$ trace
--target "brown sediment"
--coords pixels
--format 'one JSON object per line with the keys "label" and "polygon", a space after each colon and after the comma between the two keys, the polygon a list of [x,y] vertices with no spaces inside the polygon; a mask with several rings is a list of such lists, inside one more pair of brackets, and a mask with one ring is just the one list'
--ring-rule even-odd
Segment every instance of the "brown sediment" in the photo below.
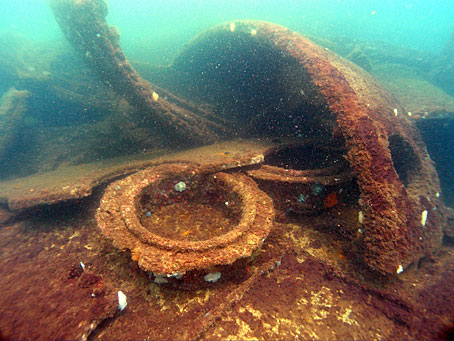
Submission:
{"label": "brown sediment", "polygon": [[[156,276],[181,276],[192,270],[209,270],[216,266],[233,264],[237,260],[250,257],[262,244],[269,232],[274,218],[274,210],[271,199],[263,193],[251,179],[241,174],[230,175],[225,173],[207,173],[204,168],[193,164],[166,164],[141,171],[109,185],[103,197],[96,217],[98,225],[107,238],[111,239],[114,245],[121,250],[131,250],[140,267],[145,271],[151,272]],[[200,227],[188,225],[179,211],[179,205],[206,203],[199,206],[205,216],[203,224],[212,230],[218,226],[209,226],[213,221],[206,206],[213,206],[215,200],[220,201],[224,207],[225,214],[233,216],[224,228],[223,233],[214,236],[200,230]],[[162,225],[168,220],[159,216],[162,206],[172,205],[179,220],[176,224]],[[182,181],[188,187],[180,193],[173,187]],[[195,241],[189,235],[195,228],[199,236]],[[147,222],[152,216],[158,220],[156,227]],[[174,229],[173,238],[165,230]],[[179,233],[180,226],[186,229]],[[175,232],[180,235],[175,237]]]}
{"label": "brown sediment", "polygon": [[75,49],[89,68],[109,86],[132,105],[142,110],[156,120],[156,124],[187,144],[192,143],[204,144],[216,141],[219,137],[228,135],[230,129],[223,122],[208,112],[201,110],[187,102],[172,95],[166,91],[153,86],[139,75],[127,60],[119,44],[119,33],[117,29],[108,25],[105,19],[108,12],[107,3],[103,0],[49,0],[57,21],[69,42]]}

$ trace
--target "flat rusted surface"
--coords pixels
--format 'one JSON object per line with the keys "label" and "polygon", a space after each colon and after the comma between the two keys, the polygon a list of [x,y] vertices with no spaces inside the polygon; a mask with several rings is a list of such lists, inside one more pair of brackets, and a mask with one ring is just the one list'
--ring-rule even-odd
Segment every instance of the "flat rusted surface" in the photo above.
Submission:
{"label": "flat rusted surface", "polygon": [[273,142],[248,140],[238,141],[220,143],[176,153],[171,153],[164,155],[145,154],[120,159],[113,159],[91,164],[84,164],[76,166],[61,167],[54,171],[6,181],[0,181],[0,200],[7,204],[12,211],[22,210],[39,205],[56,203],[61,201],[82,198],[91,194],[93,187],[120,176],[132,173],[143,168],[165,162],[178,160],[196,162],[202,164],[211,164],[214,171],[227,169],[245,165],[255,164],[263,159],[263,155],[274,146]]}
{"label": "flat rusted surface", "polygon": [[[98,257],[88,245],[93,238],[84,227],[84,220],[73,216],[71,222],[61,217],[54,221],[46,221],[39,217],[31,221],[3,227],[0,231],[1,236],[0,249],[1,258],[0,275],[0,284],[3,294],[0,300],[2,306],[1,310],[0,337],[7,339],[85,339],[104,319],[113,317],[117,311],[117,293],[113,287],[108,284],[100,273],[89,270],[88,254],[94,259]],[[88,264],[84,272],[80,264],[82,260]]]}
{"label": "flat rusted surface", "polygon": [[[270,230],[274,217],[274,209],[271,199],[249,178],[241,174],[211,173],[204,168],[191,163],[185,164],[166,164],[146,169],[109,185],[101,201],[96,218],[99,227],[106,237],[112,240],[114,245],[121,250],[131,250],[134,259],[143,270],[151,272],[155,275],[182,276],[193,270],[208,270],[220,265],[229,265],[242,258],[249,258],[262,244]],[[158,214],[155,210],[165,205],[206,200],[213,195],[221,196],[220,201],[231,210],[237,211],[238,221],[225,233],[200,240],[187,240],[190,238],[170,238],[155,231],[146,224],[147,219],[143,204],[149,211],[150,218]],[[213,230],[218,226],[209,226],[211,218],[207,209],[202,206],[200,208],[208,221],[203,223]],[[176,226],[183,224],[189,230],[198,228],[187,224],[187,219],[176,212],[181,220]],[[173,224],[163,226],[165,219],[160,219],[158,231],[165,229],[171,230],[177,227]],[[181,181],[185,182],[186,189],[179,194],[173,187]],[[145,196],[146,202],[142,203]]]}
{"label": "flat rusted surface", "polygon": [[[36,338],[54,339],[58,338],[73,339],[88,335],[90,339],[165,339],[174,340],[203,339],[230,339],[243,340],[247,338],[272,339],[339,339],[414,338],[431,340],[441,338],[454,319],[452,281],[454,277],[454,254],[451,247],[444,247],[429,260],[423,262],[416,268],[408,269],[397,278],[385,281],[374,278],[357,264],[348,242],[336,232],[338,226],[359,227],[355,212],[343,203],[316,217],[305,217],[298,221],[275,223],[258,256],[241,271],[226,273],[219,281],[199,290],[177,290],[153,283],[130,258],[130,253],[118,250],[98,231],[94,217],[102,192],[98,191],[90,199],[69,207],[61,207],[35,214],[32,218],[1,228],[0,286],[3,290],[0,299],[0,336],[11,339]],[[126,294],[128,305],[122,313],[116,312],[116,293],[119,289]],[[85,266],[84,272],[79,269],[81,260]]]}

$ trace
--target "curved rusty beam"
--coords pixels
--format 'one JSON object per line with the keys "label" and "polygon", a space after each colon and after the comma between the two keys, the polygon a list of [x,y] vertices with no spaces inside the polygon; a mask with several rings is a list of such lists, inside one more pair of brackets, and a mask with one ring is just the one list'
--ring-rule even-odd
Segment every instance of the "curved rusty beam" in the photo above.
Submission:
{"label": "curved rusty beam", "polygon": [[123,97],[132,105],[152,116],[157,124],[166,132],[172,133],[175,139],[180,139],[186,143],[204,143],[213,142],[226,133],[226,128],[219,119],[167,93],[142,79],[127,60],[119,44],[119,33],[117,29],[108,25],[105,19],[108,12],[107,3],[103,0],[48,0],[59,25],[68,40],[91,70],[116,92]]}
{"label": "curved rusty beam", "polygon": [[[270,23],[255,21],[236,21],[217,26],[204,32],[190,42],[175,60],[174,68],[189,74],[193,82],[203,85],[211,81],[211,85],[203,90],[217,89],[212,95],[216,101],[222,101],[230,91],[232,98],[244,95],[248,88],[231,86],[230,80],[245,84],[248,80],[267,87],[267,96],[276,100],[260,107],[264,97],[254,89],[249,92],[250,97],[242,98],[245,103],[255,103],[262,110],[261,119],[269,122],[270,132],[281,136],[296,135],[307,138],[318,138],[322,143],[335,145],[341,143],[358,183],[361,193],[359,198],[361,231],[359,250],[366,264],[371,268],[385,274],[399,273],[407,266],[441,246],[446,217],[444,206],[440,198],[440,189],[438,177],[422,140],[412,120],[402,106],[369,74],[360,68],[287,28]],[[225,84],[223,93],[217,88]],[[277,130],[275,122],[280,122],[281,126]],[[253,68],[262,64],[267,68]]]}

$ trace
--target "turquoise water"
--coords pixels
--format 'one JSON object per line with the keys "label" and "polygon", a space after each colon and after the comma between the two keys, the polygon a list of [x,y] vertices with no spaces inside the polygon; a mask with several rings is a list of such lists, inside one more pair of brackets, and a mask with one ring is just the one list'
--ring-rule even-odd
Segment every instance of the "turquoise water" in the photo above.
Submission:
{"label": "turquoise water", "polygon": [[[255,19],[275,22],[300,32],[322,38],[329,38],[343,36],[353,39],[368,40],[382,40],[393,44],[436,53],[441,50],[451,31],[454,27],[454,2],[449,0],[380,1],[342,0],[289,0],[283,1],[271,0],[261,1],[217,0],[213,1],[199,0],[141,0],[135,1],[111,0],[108,21],[119,28],[121,34],[121,43],[126,52],[139,58],[165,64],[169,62],[182,45],[200,31],[221,22],[236,19]],[[1,0],[0,32],[13,31],[31,39],[40,41],[61,38],[62,36],[49,9],[43,0]]]}
{"label": "turquoise water", "polygon": [[[183,46],[201,32],[220,23],[241,19],[252,19],[277,23],[296,31],[351,60],[373,74],[384,83],[392,76],[407,77],[438,86],[430,88],[446,103],[453,100],[454,88],[451,81],[454,68],[447,58],[440,54],[454,29],[454,1],[448,0],[431,1],[427,0],[383,1],[343,0],[252,0],[248,1],[232,0],[139,0],[135,1],[109,0],[108,22],[120,31],[120,44],[127,57],[143,76],[166,88],[166,76],[159,73],[149,65],[170,65]],[[73,149],[52,160],[42,159],[43,166],[20,166],[49,147],[40,147],[40,143],[45,144],[41,128],[67,127],[100,122],[116,110],[108,106],[114,95],[96,85],[97,93],[83,90],[96,79],[87,75],[87,69],[69,46],[48,5],[45,0],[0,0],[0,95],[13,87],[30,92],[31,96],[27,103],[28,108],[22,119],[26,128],[16,126],[14,145],[8,146],[8,155],[4,157],[7,167],[0,167],[0,177],[22,176],[53,168],[77,155],[86,155],[70,162],[90,162],[106,156],[116,156],[148,150],[157,143],[147,139],[136,141],[128,131],[124,138],[103,147],[96,132],[101,129],[93,128],[93,140],[67,136],[74,132],[61,132],[59,139],[71,143]],[[83,97],[92,94],[96,105],[86,107]],[[106,136],[119,136],[115,129],[103,127]],[[186,89],[188,84],[180,84],[180,89]],[[79,139],[87,144],[80,148]],[[5,123],[2,131],[8,131]],[[35,139],[43,139],[37,143]]]}

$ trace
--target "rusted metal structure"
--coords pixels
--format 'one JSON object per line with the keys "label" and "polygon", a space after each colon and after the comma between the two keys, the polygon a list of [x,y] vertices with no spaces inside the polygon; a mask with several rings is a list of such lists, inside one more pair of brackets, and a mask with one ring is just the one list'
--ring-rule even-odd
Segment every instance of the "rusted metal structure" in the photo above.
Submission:
{"label": "rusted metal structure", "polygon": [[[154,119],[163,132],[163,144],[170,145],[175,141],[202,144],[226,138],[230,141],[174,152],[141,154],[74,166],[68,165],[49,172],[0,182],[0,288],[0,338],[11,339],[167,339],[171,340],[254,339],[447,339],[452,335],[454,263],[452,244],[454,219],[442,202],[438,179],[423,142],[404,108],[365,71],[282,26],[256,21],[234,21],[209,29],[187,44],[166,72],[177,74],[178,84],[164,84],[180,97],[142,79],[125,58],[118,42],[118,33],[106,23],[107,6],[103,0],[49,0],[63,32],[90,69],[126,99]],[[19,115],[29,93],[17,93]],[[203,110],[193,103],[208,104],[213,111]],[[119,306],[119,292],[126,296]],[[230,140],[232,130],[239,140]]]}
{"label": "rusted metal structure", "polygon": [[[237,114],[237,120],[243,123],[252,121],[255,126],[249,126],[248,131],[273,136],[298,136],[304,145],[304,139],[318,140],[319,145],[341,148],[360,189],[359,204],[361,210],[359,217],[363,227],[362,251],[364,260],[369,267],[384,274],[399,272],[407,266],[440,247],[442,240],[442,230],[446,223],[438,178],[418,131],[405,110],[373,77],[357,66],[284,27],[269,23],[252,21],[240,21],[223,24],[198,35],[180,54],[174,64],[174,68],[189,75],[202,89],[204,98],[218,101]],[[249,103],[249,115],[257,115],[250,118],[242,103]],[[224,93],[233,94],[229,99]]]}
{"label": "rusted metal structure", "polygon": [[[195,85],[188,91],[200,99],[214,103],[218,109],[230,110],[232,118],[232,129],[245,136],[251,134],[269,137],[295,137],[303,146],[308,140],[342,152],[336,156],[340,165],[345,157],[352,177],[356,180],[360,191],[358,219],[362,225],[362,242],[358,252],[370,268],[384,274],[394,274],[441,246],[443,228],[446,223],[437,175],[418,132],[401,105],[368,74],[360,68],[284,27],[269,23],[250,21],[237,21],[218,26],[203,33],[188,44],[175,60],[172,68],[187,76]],[[118,34],[105,23],[107,8],[103,1],[65,1],[51,1],[58,22],[68,39],[93,71],[132,103],[157,117],[157,124],[173,123],[174,133],[183,138],[195,137],[200,142],[228,136],[218,123],[222,120],[213,114],[209,117],[191,111],[184,101],[173,96],[173,105],[161,100],[149,83],[140,78],[125,58],[118,44]],[[310,158],[310,154],[295,157]]]}
{"label": "rusted metal structure", "polygon": [[131,105],[135,106],[154,118],[156,124],[166,131],[179,138],[187,144],[193,143],[202,144],[213,142],[228,131],[222,121],[209,113],[149,83],[139,75],[125,57],[119,45],[119,33],[116,28],[108,25],[105,19],[108,13],[107,3],[102,0],[50,0],[48,1],[63,32],[68,40],[89,68],[111,88],[126,99]]}
{"label": "rusted metal structure", "polygon": [[141,171],[109,185],[102,199],[97,215],[98,226],[117,248],[131,250],[132,257],[143,270],[165,282],[174,276],[181,280],[189,271],[205,271],[204,276],[218,266],[230,265],[239,260],[251,257],[260,247],[270,231],[274,217],[274,210],[271,199],[249,178],[241,174],[213,173],[207,172],[210,167],[201,167],[191,163],[187,164],[169,163]]}

